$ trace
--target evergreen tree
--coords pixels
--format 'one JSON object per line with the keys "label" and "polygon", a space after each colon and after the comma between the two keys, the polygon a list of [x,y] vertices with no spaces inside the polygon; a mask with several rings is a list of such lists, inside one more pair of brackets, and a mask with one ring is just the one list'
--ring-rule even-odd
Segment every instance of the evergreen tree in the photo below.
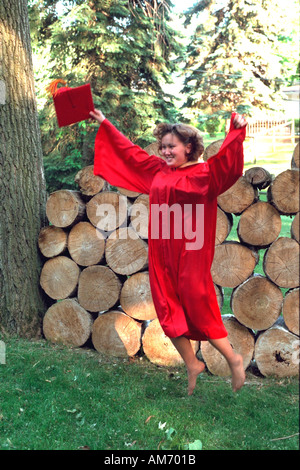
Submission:
{"label": "evergreen tree", "polygon": [[203,0],[198,2],[187,12],[185,24],[187,26],[197,18],[197,24],[187,51],[186,74],[183,92],[188,96],[185,107],[207,115],[227,117],[234,110],[243,113],[251,114],[255,109],[279,110],[280,87],[283,82],[282,60],[278,53],[278,37],[284,31],[285,25],[283,20],[284,10],[281,0]]}
{"label": "evergreen tree", "polygon": [[[169,82],[172,73],[176,67],[176,56],[181,53],[181,46],[176,40],[175,33],[168,24],[171,4],[170,0],[157,1],[131,0],[63,0],[59,1],[39,0],[31,0],[30,8],[31,26],[33,45],[36,57],[36,78],[40,108],[40,116],[45,156],[45,169],[48,183],[54,167],[59,164],[62,168],[61,183],[66,187],[77,168],[92,162],[92,150],[95,131],[84,123],[76,124],[68,128],[58,129],[50,99],[45,96],[45,88],[53,79],[64,78],[70,87],[88,82],[91,84],[95,107],[99,107],[118,128],[133,141],[144,146],[153,140],[152,131],[157,121],[174,119],[176,108],[173,98],[164,92],[164,84]],[[70,158],[73,162],[73,174],[69,175],[67,169]]]}

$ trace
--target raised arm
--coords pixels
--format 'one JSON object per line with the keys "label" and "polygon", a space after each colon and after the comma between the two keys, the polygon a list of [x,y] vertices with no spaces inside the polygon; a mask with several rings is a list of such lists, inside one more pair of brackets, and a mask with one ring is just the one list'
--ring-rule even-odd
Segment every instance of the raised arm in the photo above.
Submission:
{"label": "raised arm", "polygon": [[162,158],[155,156],[149,156],[147,152],[141,149],[139,146],[135,145],[129,140],[110,123],[101,112],[97,110],[89,114],[100,123],[100,127],[96,137],[95,144],[94,173],[102,177],[112,185],[139,192],[149,194],[154,175],[166,165]]}
{"label": "raised arm", "polygon": [[216,197],[227,190],[242,176],[244,163],[243,146],[243,142],[245,138],[247,121],[243,117],[237,114],[232,114],[230,126],[230,130],[221,147],[218,153],[210,158],[209,158],[207,162],[209,166],[210,176],[210,183],[209,192],[211,196]]}

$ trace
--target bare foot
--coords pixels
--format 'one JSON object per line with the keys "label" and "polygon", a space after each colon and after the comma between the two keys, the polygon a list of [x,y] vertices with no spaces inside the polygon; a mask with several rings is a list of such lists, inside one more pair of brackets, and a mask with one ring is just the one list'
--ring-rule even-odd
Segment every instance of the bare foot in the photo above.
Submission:
{"label": "bare foot", "polygon": [[237,354],[236,357],[234,361],[231,365],[232,377],[232,388],[234,392],[235,392],[240,389],[243,385],[245,381],[245,373],[243,365],[243,360],[242,356]]}
{"label": "bare foot", "polygon": [[191,396],[193,392],[196,385],[197,378],[200,373],[202,373],[205,368],[205,364],[198,360],[196,361],[194,366],[188,369],[188,395]]}

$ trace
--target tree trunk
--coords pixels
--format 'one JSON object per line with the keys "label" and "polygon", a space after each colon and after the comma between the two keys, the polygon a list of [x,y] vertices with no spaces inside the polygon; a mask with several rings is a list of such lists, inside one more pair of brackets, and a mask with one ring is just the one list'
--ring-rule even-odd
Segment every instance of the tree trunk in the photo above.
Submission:
{"label": "tree trunk", "polygon": [[[242,355],[244,368],[246,370],[252,359],[254,351],[254,336],[252,332],[242,325],[231,315],[224,315],[222,318],[226,329],[228,333],[228,339],[235,352]],[[225,358],[207,341],[201,343],[201,353],[207,367],[212,374],[225,377],[231,375],[230,369]]]}
{"label": "tree trunk", "polygon": [[82,271],[79,278],[78,293],[78,301],[82,307],[91,312],[99,312],[108,310],[116,305],[119,299],[121,287],[121,283],[117,275],[107,266],[89,266]]}
{"label": "tree trunk", "polygon": [[289,332],[281,318],[279,318],[275,325],[259,335],[255,345],[255,358],[258,368],[262,375],[267,376],[271,376],[286,377],[299,375],[299,356],[296,349],[299,348],[299,337]]}
{"label": "tree trunk", "polygon": [[272,183],[269,187],[267,193],[268,201],[272,203],[276,207],[278,211],[282,214],[288,215],[295,214],[300,211],[299,202],[299,179],[300,173],[299,169],[290,169],[283,172],[276,176],[276,177]]}
{"label": "tree trunk", "polygon": [[117,357],[123,357],[134,356],[139,350],[141,346],[141,323],[139,323],[124,313],[116,310],[112,310],[99,316],[94,322],[92,330],[92,341],[96,350],[101,353]]}
{"label": "tree trunk", "polygon": [[157,317],[151,294],[148,271],[134,274],[128,279],[125,282],[122,288],[120,298],[120,304],[125,313],[131,317],[142,321],[155,319]]}
{"label": "tree trunk", "polygon": [[[171,341],[164,333],[161,327],[158,319],[153,319],[150,323],[146,328],[142,337],[143,350],[145,354],[149,361],[157,365],[164,366],[175,366],[181,364],[183,364],[183,360]],[[193,340],[192,345],[196,354],[199,347],[199,343]]]}
{"label": "tree trunk", "polygon": [[264,248],[268,246],[276,240],[280,233],[282,224],[280,215],[277,210],[270,203],[259,201],[248,208],[241,214],[237,230],[238,236],[241,242],[253,246]]}
{"label": "tree trunk", "polygon": [[67,242],[68,236],[66,232],[61,228],[53,226],[46,226],[41,229],[39,234],[38,241],[38,245],[41,252],[45,257],[50,258],[60,255],[66,250],[67,246]]}
{"label": "tree trunk", "polygon": [[81,169],[76,175],[74,181],[78,184],[80,191],[83,196],[87,196],[91,197],[102,191],[107,185],[106,181],[99,176],[94,175],[94,167],[92,164]]}
{"label": "tree trunk", "polygon": [[219,245],[225,241],[229,234],[232,228],[233,222],[233,218],[231,214],[226,213],[219,207],[217,207],[217,215],[216,232],[215,245]]}
{"label": "tree trunk", "polygon": [[138,236],[131,227],[120,229],[110,235],[106,242],[105,255],[107,263],[112,270],[117,273],[123,275],[130,275],[148,268],[148,247],[146,242],[140,238]]}
{"label": "tree trunk", "polygon": [[299,231],[300,231],[300,227],[299,213],[299,211],[295,216],[291,225],[291,237],[297,241],[299,244],[300,240]]}
{"label": "tree trunk", "polygon": [[68,297],[73,296],[77,288],[80,270],[77,264],[69,258],[65,256],[57,256],[57,257],[47,260],[42,269],[40,279],[40,285],[49,297],[56,300],[65,299]]}
{"label": "tree trunk", "polygon": [[68,238],[68,249],[71,257],[79,266],[88,266],[100,263],[104,256],[105,244],[105,240],[101,232],[96,229],[90,222],[80,222],[71,228]]}
{"label": "tree trunk", "polygon": [[46,207],[46,211],[47,217],[50,223],[57,227],[65,228],[70,227],[75,224],[82,220],[85,215],[85,204],[81,197],[80,193],[76,191],[66,190],[59,190],[52,193],[47,200]]}
{"label": "tree trunk", "polygon": [[126,197],[112,191],[104,191],[94,196],[87,204],[86,207],[87,216],[90,222],[101,231],[106,232],[110,232],[127,223],[127,202]]}
{"label": "tree trunk", "polygon": [[79,305],[76,299],[66,299],[52,305],[47,311],[43,320],[43,331],[46,339],[54,343],[61,343],[70,346],[79,347],[84,345],[90,336],[92,327],[92,316]]}
{"label": "tree trunk", "polygon": [[228,213],[232,213],[236,215],[240,215],[245,209],[258,200],[258,193],[256,189],[248,182],[244,176],[241,176],[234,185],[222,194],[217,198],[218,204],[222,210]]}
{"label": "tree trunk", "polygon": [[299,286],[299,244],[293,239],[286,237],[280,237],[266,250],[263,261],[263,268],[266,275],[278,286],[284,288],[293,288]]}
{"label": "tree trunk", "polygon": [[252,185],[255,187],[259,189],[264,189],[270,185],[272,181],[272,177],[270,173],[268,171],[261,167],[253,167],[247,170],[246,170],[244,175],[246,180]]}
{"label": "tree trunk", "polygon": [[232,291],[231,300],[231,308],[237,320],[246,327],[256,330],[264,330],[272,326],[276,321],[280,315],[281,311],[283,296],[279,287],[263,276],[259,275],[254,275]]}
{"label": "tree trunk", "polygon": [[211,270],[212,277],[215,284],[224,287],[235,287],[245,281],[253,272],[258,259],[258,254],[253,250],[237,242],[229,241],[215,247],[215,252]]}
{"label": "tree trunk", "polygon": [[42,317],[46,309],[39,285],[41,262],[37,242],[40,231],[45,222],[45,183],[43,173],[43,160],[34,86],[31,48],[27,6],[27,0],[1,0],[0,7],[1,66],[0,71],[0,176],[1,182],[0,207],[0,335],[10,334],[33,338],[41,334]]}
{"label": "tree trunk", "polygon": [[283,317],[285,324],[289,330],[294,334],[299,335],[299,312],[300,296],[299,298],[300,293],[300,289],[299,287],[288,291],[285,296],[283,301],[282,310]]}

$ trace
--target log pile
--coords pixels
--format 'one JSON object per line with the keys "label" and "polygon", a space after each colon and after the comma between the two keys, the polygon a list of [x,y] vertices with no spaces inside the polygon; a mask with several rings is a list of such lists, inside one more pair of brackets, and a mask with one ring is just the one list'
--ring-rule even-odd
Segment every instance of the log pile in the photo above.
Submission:
{"label": "log pile", "polygon": [[[161,366],[175,366],[183,362],[170,340],[164,334],[157,319],[150,291],[148,268],[148,227],[149,199],[147,195],[112,187],[100,177],[93,175],[93,166],[82,168],[76,176],[78,191],[62,190],[52,193],[47,200],[46,209],[49,225],[40,231],[38,245],[44,259],[40,280],[40,284],[49,301],[49,307],[43,319],[43,331],[46,339],[76,347],[90,344],[101,353],[122,357],[145,355],[149,361]],[[230,296],[231,315],[222,315],[232,347],[243,356],[245,370],[254,360],[262,375],[292,376],[298,373],[297,361],[299,342],[299,150],[295,149],[291,162],[291,167],[274,178],[264,168],[252,167],[227,191],[218,198],[217,225],[215,243],[215,254],[211,271],[219,305],[222,312],[225,290]],[[211,374],[229,376],[229,369],[222,356],[207,342],[192,342],[196,353],[203,358]],[[282,220],[286,215],[292,219],[290,236],[280,236]],[[219,141],[205,151],[204,160],[215,154],[223,141]],[[238,218],[236,234],[232,234],[233,218]],[[264,274],[255,272],[260,258]],[[261,200],[259,193],[266,189],[266,201]]]}

